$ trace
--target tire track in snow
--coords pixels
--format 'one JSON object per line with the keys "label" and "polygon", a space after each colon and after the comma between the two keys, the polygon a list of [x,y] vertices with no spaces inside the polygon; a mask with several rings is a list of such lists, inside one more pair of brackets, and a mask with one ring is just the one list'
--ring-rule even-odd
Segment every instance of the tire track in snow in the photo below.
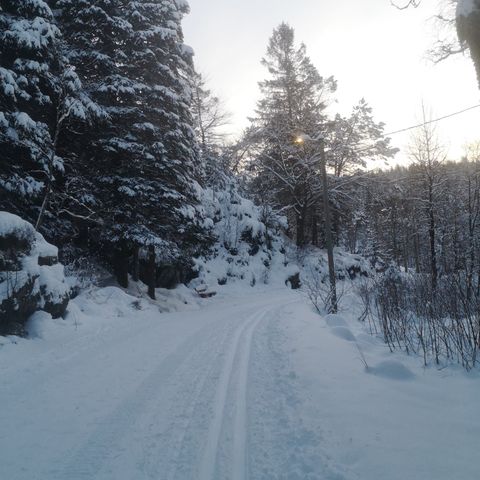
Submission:
{"label": "tire track in snow", "polygon": [[249,382],[248,411],[251,422],[249,432],[249,458],[251,478],[257,480],[289,480],[293,479],[310,480],[346,480],[355,477],[341,466],[335,463],[323,445],[326,435],[324,431],[305,422],[304,407],[301,384],[295,372],[295,366],[292,362],[288,316],[289,312],[281,309],[289,305],[285,304],[275,310],[279,313],[262,323],[252,342],[252,358]]}

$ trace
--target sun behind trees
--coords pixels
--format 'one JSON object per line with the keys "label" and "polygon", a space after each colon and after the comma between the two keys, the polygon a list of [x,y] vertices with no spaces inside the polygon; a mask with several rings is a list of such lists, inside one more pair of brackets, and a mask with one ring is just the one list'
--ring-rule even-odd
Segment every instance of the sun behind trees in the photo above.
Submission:
{"label": "sun behind trees", "polygon": [[298,247],[311,243],[320,245],[319,231],[322,225],[322,184],[315,144],[294,142],[300,134],[315,138],[320,134],[325,138],[327,164],[334,175],[331,201],[337,212],[342,192],[342,177],[366,166],[367,161],[391,158],[396,151],[389,146],[389,140],[383,136],[383,124],[375,122],[366,101],[361,100],[348,118],[338,114],[332,118],[330,113],[337,85],[334,77],[322,77],[307,55],[305,45],[295,46],[294,29],[285,23],[275,29],[268,45],[267,54],[262,63],[268,70],[269,78],[259,83],[262,96],[257,105],[256,113],[246,134],[246,140],[249,145],[249,161],[247,166],[251,176],[250,187],[258,200],[273,205],[288,216]]}

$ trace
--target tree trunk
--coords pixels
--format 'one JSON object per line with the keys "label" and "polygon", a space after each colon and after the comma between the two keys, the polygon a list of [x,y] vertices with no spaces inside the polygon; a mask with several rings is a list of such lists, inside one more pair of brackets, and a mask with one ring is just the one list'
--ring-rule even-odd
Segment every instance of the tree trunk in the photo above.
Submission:
{"label": "tree trunk", "polygon": [[298,247],[303,247],[305,244],[305,218],[304,209],[302,209],[302,213],[301,214],[297,214],[296,229],[296,243]]}
{"label": "tree trunk", "polygon": [[318,246],[318,218],[316,214],[313,214],[312,217],[312,244],[316,246]]}
{"label": "tree trunk", "polygon": [[323,140],[321,140],[319,145],[320,149],[320,164],[322,177],[323,191],[324,214],[325,218],[325,239],[327,251],[329,272],[330,290],[330,304],[329,313],[337,313],[338,309],[336,286],[336,281],[334,261],[333,241],[331,227],[331,217],[329,200],[328,183],[326,168],[326,163]]}
{"label": "tree trunk", "polygon": [[403,259],[405,272],[408,273],[409,267],[409,258],[408,254],[409,250],[408,242],[408,238],[406,238],[404,243],[403,254]]}
{"label": "tree trunk", "polygon": [[57,111],[55,127],[55,132],[54,134],[52,148],[49,156],[48,157],[48,175],[46,187],[46,191],[35,226],[35,230],[39,231],[43,221],[44,215],[48,207],[48,205],[52,191],[53,175],[53,167],[56,154],[57,150],[59,135],[61,128],[62,122],[61,118],[62,118],[60,111]]}
{"label": "tree trunk", "polygon": [[155,249],[154,245],[149,245],[148,268],[148,294],[151,299],[155,300],[156,298],[155,294],[156,280],[156,260]]}
{"label": "tree trunk", "polygon": [[120,249],[116,251],[114,258],[114,269],[117,280],[120,286],[124,288],[128,288],[128,255],[125,249]]}
{"label": "tree trunk", "polygon": [[430,252],[431,273],[432,279],[432,288],[435,292],[437,286],[438,276],[438,271],[436,250],[435,239],[435,219],[433,205],[433,191],[430,185],[429,196],[429,206],[428,210],[429,222],[429,230]]}
{"label": "tree trunk", "polygon": [[420,267],[419,248],[419,236],[417,232],[414,236],[414,250],[415,270],[418,275],[421,271]]}
{"label": "tree trunk", "polygon": [[133,251],[133,256],[132,275],[132,279],[135,283],[139,281],[139,246],[135,244]]}

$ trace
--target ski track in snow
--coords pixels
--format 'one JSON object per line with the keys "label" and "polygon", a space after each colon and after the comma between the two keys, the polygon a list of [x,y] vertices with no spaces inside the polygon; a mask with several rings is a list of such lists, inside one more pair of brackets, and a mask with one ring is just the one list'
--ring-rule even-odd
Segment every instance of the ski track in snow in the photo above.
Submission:
{"label": "ski track in snow", "polygon": [[[214,307],[192,314],[200,318],[189,319],[196,331],[182,330],[185,339],[174,344],[165,352],[156,344],[166,324],[141,326],[141,330],[114,332],[115,341],[107,343],[100,333],[89,339],[67,343],[76,353],[62,345],[43,354],[39,364],[26,370],[27,376],[16,381],[12,375],[8,375],[10,400],[20,395],[30,381],[39,392],[35,401],[27,399],[17,404],[12,401],[0,414],[0,423],[14,429],[13,419],[28,415],[23,434],[15,435],[9,446],[10,451],[34,451],[34,440],[30,441],[28,428],[37,433],[46,431],[42,453],[36,452],[39,464],[15,465],[15,458],[6,462],[7,471],[16,471],[15,479],[62,480],[92,479],[101,480],[145,479],[168,480],[242,480],[296,478],[283,472],[287,443],[298,436],[292,414],[292,393],[279,372],[284,360],[275,345],[276,326],[287,304],[301,300],[284,293],[267,299],[258,297],[252,302],[219,309]],[[316,438],[305,435],[296,445],[298,458],[292,464],[297,467],[303,460],[301,451]],[[81,407],[72,404],[83,399],[87,403],[85,421],[75,420],[75,412]],[[109,385],[109,377],[121,374],[118,386]],[[52,392],[68,392],[70,388],[78,389],[65,398]],[[275,452],[258,459],[258,452]],[[9,440],[0,434],[0,447]],[[260,369],[262,377],[260,384],[255,376]],[[77,426],[68,427],[71,419]],[[318,478],[305,475],[299,478]]]}
{"label": "ski track in snow", "polygon": [[222,426],[227,410],[227,398],[232,377],[235,358],[240,352],[242,336],[245,343],[244,349],[246,350],[239,369],[237,373],[241,379],[238,384],[237,401],[239,401],[235,417],[235,426],[238,430],[233,430],[234,440],[234,446],[232,468],[232,479],[244,478],[245,464],[245,411],[244,402],[248,371],[248,355],[253,330],[263,316],[263,311],[252,316],[241,328],[236,331],[231,345],[224,361],[224,366],[220,376],[213,405],[214,416],[208,432],[204,455],[201,463],[199,475],[199,480],[208,480],[214,477],[218,448],[220,440]]}

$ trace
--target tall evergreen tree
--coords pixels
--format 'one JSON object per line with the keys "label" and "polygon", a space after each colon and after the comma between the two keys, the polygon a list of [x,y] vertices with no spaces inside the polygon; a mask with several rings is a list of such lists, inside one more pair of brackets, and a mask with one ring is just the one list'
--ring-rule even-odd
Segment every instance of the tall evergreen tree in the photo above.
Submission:
{"label": "tall evergreen tree", "polygon": [[319,188],[317,171],[318,163],[307,146],[298,147],[295,143],[295,138],[300,134],[306,134],[314,137],[325,130],[325,109],[332,94],[337,87],[334,78],[323,78],[307,56],[305,45],[296,46],[293,28],[283,22],[273,33],[268,46],[267,53],[262,63],[268,70],[271,78],[259,83],[262,97],[257,106],[256,116],[253,120],[249,135],[254,146],[252,167],[256,180],[253,184],[254,189],[273,204],[287,211],[295,218],[297,243],[301,246],[305,241],[305,224],[309,209],[317,202]]}
{"label": "tall evergreen tree", "polygon": [[[48,159],[51,155],[52,137],[49,128],[52,116],[52,99],[55,88],[55,76],[51,74],[56,60],[53,47],[59,35],[59,31],[52,23],[52,12],[44,1],[11,1],[2,3],[0,11],[0,170],[1,208],[23,215],[32,220],[32,212],[28,212],[30,200],[40,197],[49,171]],[[56,159],[53,167],[57,170],[62,168],[61,162]]]}
{"label": "tall evergreen tree", "polygon": [[197,203],[198,152],[190,109],[192,90],[193,69],[191,49],[184,45],[181,24],[182,17],[188,10],[187,3],[173,0],[139,1],[118,0],[114,1],[60,0],[56,3],[60,12],[59,21],[66,33],[71,50],[70,58],[91,97],[102,106],[108,116],[98,127],[84,133],[79,153],[86,185],[90,185],[92,203],[102,210],[104,225],[99,236],[101,249],[108,245],[115,252],[117,271],[122,283],[126,284],[126,259],[140,248],[149,249],[149,259],[156,258],[155,262],[175,262],[190,247],[202,242],[204,233]]}
{"label": "tall evergreen tree", "polygon": [[327,141],[329,148],[328,162],[333,174],[337,177],[351,173],[358,169],[365,168],[368,161],[380,160],[384,161],[392,157],[398,150],[390,147],[390,139],[384,137],[384,124],[375,121],[372,114],[372,109],[365,100],[361,99],[353,108],[351,114],[347,117],[337,114],[327,135]]}
{"label": "tall evergreen tree", "polygon": [[40,227],[45,214],[53,184],[63,175],[64,163],[58,151],[58,142],[61,131],[72,118],[85,119],[92,106],[88,98],[83,95],[78,78],[66,60],[61,34],[55,23],[52,11],[43,0],[4,0],[0,7],[0,196],[0,208],[19,214]]}

